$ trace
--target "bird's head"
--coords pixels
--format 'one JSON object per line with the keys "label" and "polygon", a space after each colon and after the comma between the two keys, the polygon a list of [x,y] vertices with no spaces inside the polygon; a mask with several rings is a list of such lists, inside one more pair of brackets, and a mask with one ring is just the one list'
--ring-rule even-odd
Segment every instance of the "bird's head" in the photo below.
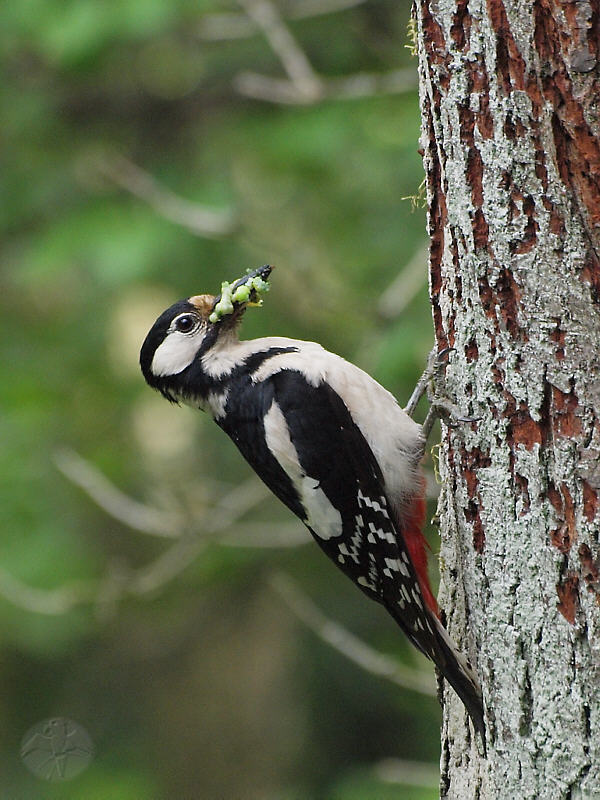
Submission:
{"label": "bird's head", "polygon": [[260,294],[269,288],[267,279],[273,267],[266,264],[232,283],[223,282],[220,295],[202,294],[178,301],[160,315],[145,338],[140,354],[140,366],[145,379],[150,386],[158,390],[171,401],[177,401],[192,372],[201,373],[200,361],[207,352],[234,336],[241,318],[248,305],[261,305]]}

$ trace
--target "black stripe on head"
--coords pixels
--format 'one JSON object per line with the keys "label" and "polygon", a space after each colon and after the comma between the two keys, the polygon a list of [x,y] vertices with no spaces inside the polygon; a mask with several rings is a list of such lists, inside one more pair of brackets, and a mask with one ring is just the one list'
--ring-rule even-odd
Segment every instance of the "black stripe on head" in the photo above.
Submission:
{"label": "black stripe on head", "polygon": [[151,367],[155,352],[165,339],[171,323],[176,316],[187,311],[197,314],[197,309],[186,300],[180,300],[164,311],[157,319],[144,340],[140,353],[139,359],[141,370],[146,381],[151,387],[162,390],[161,386],[164,382],[163,380],[152,373]]}

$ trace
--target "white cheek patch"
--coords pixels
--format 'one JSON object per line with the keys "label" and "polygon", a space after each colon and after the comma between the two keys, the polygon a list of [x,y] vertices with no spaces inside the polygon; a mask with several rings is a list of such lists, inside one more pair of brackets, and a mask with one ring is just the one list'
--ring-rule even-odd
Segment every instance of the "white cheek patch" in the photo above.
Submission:
{"label": "white cheek patch", "polygon": [[151,366],[152,373],[158,377],[163,377],[177,374],[181,372],[192,363],[201,344],[202,336],[186,334],[176,331],[171,331],[155,352]]}

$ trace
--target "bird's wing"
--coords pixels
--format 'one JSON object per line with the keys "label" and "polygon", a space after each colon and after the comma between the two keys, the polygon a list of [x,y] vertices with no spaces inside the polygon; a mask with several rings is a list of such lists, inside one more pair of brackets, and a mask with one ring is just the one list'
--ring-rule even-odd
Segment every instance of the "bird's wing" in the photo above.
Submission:
{"label": "bird's wing", "polygon": [[304,521],[304,511],[297,492],[288,474],[268,445],[265,435],[265,418],[273,403],[274,395],[274,387],[271,379],[263,381],[257,386],[247,378],[239,382],[234,391],[230,392],[227,402],[227,414],[215,419],[216,423],[227,433],[251,467],[272,492],[295,514]]}
{"label": "bird's wing", "polygon": [[243,393],[236,392],[240,406],[232,416],[229,407],[226,422],[219,422],[263,481],[303,520],[322,549],[365,593],[387,607],[413,642],[429,657],[433,654],[434,623],[426,609],[419,583],[401,534],[393,523],[380,467],[369,445],[339,395],[326,382],[314,387],[300,372],[285,369],[270,376],[243,401]]}

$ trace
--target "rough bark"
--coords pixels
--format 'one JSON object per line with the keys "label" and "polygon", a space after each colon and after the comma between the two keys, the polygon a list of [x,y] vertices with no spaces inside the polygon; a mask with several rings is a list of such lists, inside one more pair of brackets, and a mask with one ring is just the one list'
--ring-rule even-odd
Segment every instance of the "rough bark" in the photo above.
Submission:
{"label": "rough bark", "polygon": [[600,67],[600,0],[415,0],[419,49],[423,149],[429,209],[431,299],[438,344],[451,347],[444,393],[478,422],[443,428],[441,519],[442,602],[452,634],[464,646],[481,677],[487,710],[487,757],[472,743],[463,711],[452,692],[445,692],[441,797],[558,800],[600,797],[600,565],[599,561],[600,421]]}

